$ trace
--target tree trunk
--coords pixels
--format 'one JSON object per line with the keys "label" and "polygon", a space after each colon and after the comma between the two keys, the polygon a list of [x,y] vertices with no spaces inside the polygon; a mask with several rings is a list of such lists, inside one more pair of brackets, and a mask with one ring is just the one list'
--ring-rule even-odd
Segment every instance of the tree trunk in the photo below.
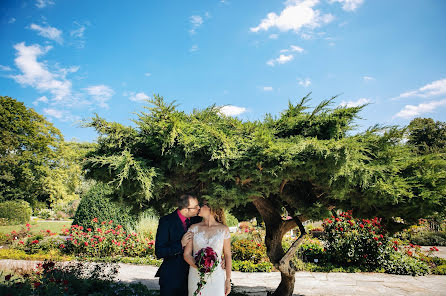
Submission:
{"label": "tree trunk", "polygon": [[[281,272],[281,281],[278,287],[272,295],[275,296],[291,296],[293,292],[295,283],[295,274],[296,270],[291,260],[306,234],[303,226],[300,220],[296,217],[291,220],[283,220],[280,213],[271,200],[260,197],[254,197],[253,202],[263,219],[266,227],[265,243],[267,250],[267,254],[274,267]],[[289,231],[298,226],[301,232],[299,237],[285,253],[282,244],[283,236]]]}

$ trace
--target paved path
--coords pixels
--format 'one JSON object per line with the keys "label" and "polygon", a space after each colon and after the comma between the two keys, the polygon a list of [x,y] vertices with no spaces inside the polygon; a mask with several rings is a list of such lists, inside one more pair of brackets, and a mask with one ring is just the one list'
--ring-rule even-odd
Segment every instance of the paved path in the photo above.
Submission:
{"label": "paved path", "polygon": [[[296,283],[293,295],[304,295],[313,296],[320,295],[328,296],[347,295],[362,296],[387,295],[398,296],[406,295],[415,296],[436,295],[434,296],[446,295],[446,276],[440,276],[432,275],[416,277],[375,273],[330,273],[296,272]],[[276,272],[268,273],[249,273],[233,272],[232,278],[237,291],[242,291],[254,296],[266,296],[267,291],[273,291],[278,285],[280,281],[280,273]],[[154,277],[157,267],[151,266],[124,264],[120,264],[119,274],[116,279],[126,282],[141,282],[151,289],[159,289],[158,279]],[[38,261],[12,260],[0,260],[0,270],[6,268],[11,269],[19,267],[22,268],[32,268]]]}

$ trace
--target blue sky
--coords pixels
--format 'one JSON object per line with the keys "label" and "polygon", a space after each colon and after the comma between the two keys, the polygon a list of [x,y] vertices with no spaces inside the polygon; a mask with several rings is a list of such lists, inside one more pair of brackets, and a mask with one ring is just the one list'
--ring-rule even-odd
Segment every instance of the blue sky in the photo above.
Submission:
{"label": "blue sky", "polygon": [[334,105],[371,103],[360,114],[364,119],[357,122],[360,131],[373,124],[406,125],[415,117],[429,117],[446,122],[446,1],[440,0],[293,0],[285,1],[263,0],[94,1],[42,0],[22,1],[2,0],[0,10],[0,95],[13,97],[42,114],[63,132],[65,140],[94,141],[97,136],[93,129],[80,128],[79,121],[90,118],[96,113],[108,120],[130,125],[145,104],[144,100],[158,93],[168,101],[176,100],[180,109],[187,111],[212,105],[223,106],[222,112],[246,120],[262,119],[267,112],[277,116],[287,107],[289,99],[294,103],[311,91],[314,107],[322,100],[339,94]]}

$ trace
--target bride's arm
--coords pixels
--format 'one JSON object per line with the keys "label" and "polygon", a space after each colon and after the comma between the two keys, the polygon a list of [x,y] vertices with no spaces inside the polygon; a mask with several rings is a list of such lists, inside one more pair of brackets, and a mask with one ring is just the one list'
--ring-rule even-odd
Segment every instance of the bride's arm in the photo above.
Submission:
{"label": "bride's arm", "polygon": [[194,257],[192,256],[193,250],[193,240],[190,240],[187,245],[186,245],[183,253],[183,257],[186,262],[191,266],[195,268],[197,268],[196,264],[195,263]]}
{"label": "bride's arm", "polygon": [[[232,265],[231,246],[230,238],[228,238],[224,240],[223,251],[225,263],[226,278],[225,287],[225,295],[229,294],[231,290],[231,275]],[[229,229],[228,232],[229,234]]]}

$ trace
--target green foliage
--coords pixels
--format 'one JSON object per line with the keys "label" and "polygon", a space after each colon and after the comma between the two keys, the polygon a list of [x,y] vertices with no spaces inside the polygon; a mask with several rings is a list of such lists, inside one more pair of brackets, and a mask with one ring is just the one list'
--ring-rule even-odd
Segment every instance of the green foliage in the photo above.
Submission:
{"label": "green foliage", "polygon": [[135,129],[94,117],[86,126],[94,127],[100,135],[97,147],[88,156],[84,166],[87,171],[87,177],[112,184],[116,199],[123,200],[137,209],[153,206],[161,215],[171,210],[178,195],[187,192],[210,198],[212,204],[228,208],[242,209],[233,214],[256,214],[243,206],[251,201],[251,196],[261,196],[272,200],[279,209],[286,207],[291,216],[305,215],[307,219],[319,219],[329,216],[328,207],[352,209],[356,216],[366,218],[375,215],[383,217],[383,225],[392,232],[398,224],[393,221],[393,217],[403,217],[403,227],[422,217],[445,208],[446,184],[446,160],[439,154],[418,155],[413,153],[412,145],[404,145],[405,130],[394,127],[374,127],[364,132],[352,136],[348,135],[358,114],[364,106],[330,108],[333,98],[323,102],[311,111],[308,106],[309,100],[308,96],[295,105],[291,103],[278,119],[268,115],[263,121],[245,122],[221,114],[218,107],[212,106],[203,110],[195,110],[189,114],[179,111],[174,103],[169,104],[156,95],[144,112],[138,114]]}
{"label": "green foliage", "polygon": [[37,217],[45,220],[50,218],[53,217],[54,217],[54,211],[53,211],[50,209],[42,209],[37,213]]}
{"label": "green foliage", "polygon": [[[0,294],[5,295],[86,295],[94,296],[103,295],[111,296],[118,295],[122,296],[143,295],[153,295],[146,286],[140,283],[126,284],[114,281],[120,267],[116,264],[108,263],[100,263],[93,265],[81,262],[61,265],[52,261],[45,261],[43,264],[39,263],[36,269],[24,276],[14,275],[14,277],[3,280],[0,284]],[[1,278],[5,278],[2,273]]]}
{"label": "green foliage", "polygon": [[156,234],[158,226],[159,218],[158,216],[154,215],[153,211],[149,210],[140,214],[138,219],[136,223],[128,223],[126,227],[125,227],[129,233],[133,232],[138,234],[138,237],[142,240],[146,238],[150,240],[154,240],[156,238]]}
{"label": "green foliage", "polygon": [[0,137],[2,140],[0,144],[0,200],[3,201],[17,199],[27,200],[32,206],[35,202],[48,200],[49,196],[45,184],[53,169],[57,166],[58,153],[61,142],[63,142],[63,138],[59,130],[32,109],[28,108],[22,103],[11,98],[2,96],[0,99]]}
{"label": "green foliage", "polygon": [[232,270],[234,271],[249,272],[271,272],[273,265],[269,262],[264,262],[254,263],[251,261],[247,260],[243,261],[237,260],[233,260],[232,263]]}
{"label": "green foliage", "polygon": [[423,246],[446,246],[446,231],[432,232],[434,231],[428,231],[424,232],[423,230],[423,232],[419,232],[415,233],[410,236],[410,241],[411,243]]}
{"label": "green foliage", "polygon": [[446,275],[446,264],[441,265],[436,267],[432,270],[432,274],[439,275]]}
{"label": "green foliage", "polygon": [[429,267],[426,263],[415,258],[398,252],[392,252],[388,258],[382,262],[382,267],[384,268],[386,273],[405,275],[411,275],[415,276],[418,275],[425,275],[429,273]]}
{"label": "green foliage", "polygon": [[414,118],[410,123],[408,127],[408,143],[412,145],[417,149],[419,153],[424,154],[435,152],[446,152],[446,123],[438,121],[436,122],[430,118]]}
{"label": "green foliage", "polygon": [[113,221],[113,225],[119,225],[117,224],[126,225],[128,224],[134,219],[127,206],[111,201],[111,195],[113,194],[113,190],[107,185],[100,183],[96,183],[83,197],[78,207],[72,224],[82,226],[85,228],[91,228],[94,226],[91,221],[96,218],[101,221]]}
{"label": "green foliage", "polygon": [[32,210],[28,202],[17,200],[19,201],[7,201],[0,203],[0,218],[5,219],[4,224],[9,225],[13,225],[27,223],[30,219],[31,214]]}
{"label": "green foliage", "polygon": [[329,261],[341,265],[369,266],[373,268],[377,267],[381,264],[391,247],[388,242],[388,237],[382,228],[380,219],[376,218],[371,220],[361,219],[353,219],[350,212],[346,213],[341,213],[339,217],[326,220],[323,225],[325,229],[323,238],[326,243],[326,253]]}
{"label": "green foliage", "polygon": [[230,212],[226,210],[225,213],[226,223],[228,227],[233,227],[238,226],[239,222],[235,216],[230,213]]}
{"label": "green foliage", "polygon": [[150,255],[154,255],[154,241],[147,238],[142,238],[135,233],[127,233],[120,224],[113,228],[112,221],[100,221],[97,219],[93,219],[91,228],[84,228],[83,226],[73,225],[70,230],[66,230],[66,235],[69,235],[69,242],[66,246],[60,247],[68,253],[84,256],[94,257],[117,256],[144,257]]}
{"label": "green foliage", "polygon": [[326,257],[325,251],[322,242],[316,239],[306,239],[301,245],[298,251],[298,255],[306,262],[324,262]]}
{"label": "green foliage", "polygon": [[232,242],[231,248],[232,256],[233,260],[242,261],[249,261],[255,264],[262,262],[268,261],[266,254],[266,248],[264,244],[254,242],[253,240],[243,239]]}

